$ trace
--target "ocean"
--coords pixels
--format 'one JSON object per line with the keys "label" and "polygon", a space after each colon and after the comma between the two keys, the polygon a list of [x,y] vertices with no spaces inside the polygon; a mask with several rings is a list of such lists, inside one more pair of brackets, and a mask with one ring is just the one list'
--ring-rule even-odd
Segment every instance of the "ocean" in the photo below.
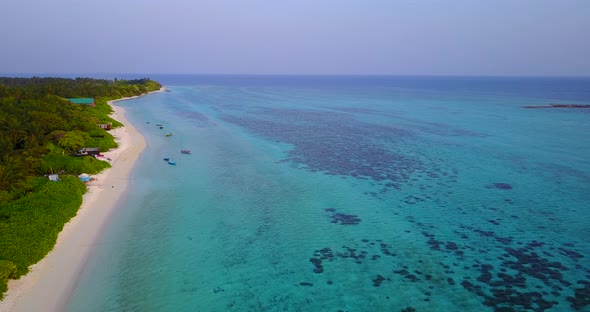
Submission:
{"label": "ocean", "polygon": [[[67,306],[69,311],[565,311],[590,311],[590,109],[530,109],[523,106],[565,104],[590,104],[590,78],[402,77],[198,76],[167,75],[150,77],[165,84],[167,91],[119,103],[148,143],[130,178],[129,190],[93,251]],[[167,155],[178,164],[173,167],[162,159]],[[181,148],[193,151],[190,155],[180,154]]]}

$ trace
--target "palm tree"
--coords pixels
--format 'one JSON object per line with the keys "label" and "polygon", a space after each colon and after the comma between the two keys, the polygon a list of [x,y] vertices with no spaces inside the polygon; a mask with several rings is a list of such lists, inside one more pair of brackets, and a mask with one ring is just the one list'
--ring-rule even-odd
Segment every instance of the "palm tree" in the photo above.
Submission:
{"label": "palm tree", "polygon": [[9,190],[13,188],[17,187],[21,185],[25,177],[25,173],[22,166],[22,162],[18,158],[10,157],[4,157],[0,162],[0,190]]}

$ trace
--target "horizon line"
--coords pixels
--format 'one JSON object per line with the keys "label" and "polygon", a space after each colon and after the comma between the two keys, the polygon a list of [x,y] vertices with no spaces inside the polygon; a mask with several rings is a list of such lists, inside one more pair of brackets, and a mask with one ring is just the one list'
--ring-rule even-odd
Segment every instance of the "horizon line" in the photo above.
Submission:
{"label": "horizon line", "polygon": [[160,76],[172,75],[181,76],[218,76],[251,77],[344,77],[405,77],[456,78],[590,78],[590,74],[586,75],[544,75],[510,74],[493,75],[479,74],[321,74],[317,73],[305,74],[263,74],[257,73],[251,74],[239,73],[241,74],[221,73],[141,73],[135,72],[123,73],[91,72],[83,73],[49,72],[45,73],[41,72],[33,73],[34,72],[8,73],[0,72],[0,77],[9,78],[31,78],[35,77],[46,78],[69,78],[76,76],[75,78],[92,78],[93,75],[106,76],[114,76],[115,79],[117,75],[126,75],[141,76],[147,78],[151,75]]}

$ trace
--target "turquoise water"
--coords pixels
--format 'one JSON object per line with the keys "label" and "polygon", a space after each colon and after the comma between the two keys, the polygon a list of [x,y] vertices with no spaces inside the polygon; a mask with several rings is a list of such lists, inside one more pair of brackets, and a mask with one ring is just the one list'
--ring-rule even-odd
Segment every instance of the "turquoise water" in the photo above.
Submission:
{"label": "turquoise water", "polygon": [[[122,103],[129,117],[146,138],[148,145],[131,176],[130,190],[96,246],[67,307],[71,311],[362,311],[455,311],[588,311],[590,307],[590,139],[590,109],[526,109],[521,106],[557,103],[590,103],[590,79],[510,78],[301,77],[161,76],[169,91]],[[172,167],[161,159],[168,154],[178,165]],[[180,149],[192,149],[192,155],[181,155]]]}

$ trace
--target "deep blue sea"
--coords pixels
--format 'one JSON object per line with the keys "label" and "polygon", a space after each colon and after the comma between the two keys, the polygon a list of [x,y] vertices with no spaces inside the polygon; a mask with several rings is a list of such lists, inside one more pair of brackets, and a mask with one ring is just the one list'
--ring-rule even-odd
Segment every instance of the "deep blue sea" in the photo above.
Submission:
{"label": "deep blue sea", "polygon": [[[148,144],[131,176],[130,189],[96,246],[68,305],[69,311],[576,311],[590,311],[590,109],[530,109],[522,106],[558,103],[590,104],[590,78],[367,77],[214,76],[152,76],[166,85],[168,91],[120,103],[128,112],[128,117],[144,135]],[[175,167],[162,160],[167,155],[178,163]],[[193,151],[191,155],[180,154],[181,148]]]}

